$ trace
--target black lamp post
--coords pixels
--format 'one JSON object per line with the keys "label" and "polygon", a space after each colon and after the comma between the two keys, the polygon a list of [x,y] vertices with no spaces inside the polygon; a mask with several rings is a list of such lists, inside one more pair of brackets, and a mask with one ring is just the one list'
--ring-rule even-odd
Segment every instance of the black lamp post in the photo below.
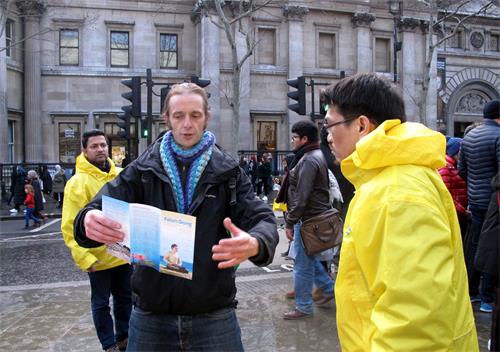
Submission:
{"label": "black lamp post", "polygon": [[401,0],[389,0],[389,11],[393,16],[393,79],[396,84],[398,80],[397,67],[397,53],[401,48],[402,43],[398,41],[398,37],[397,32],[398,31],[397,26],[398,22],[401,17],[403,8],[403,4]]}

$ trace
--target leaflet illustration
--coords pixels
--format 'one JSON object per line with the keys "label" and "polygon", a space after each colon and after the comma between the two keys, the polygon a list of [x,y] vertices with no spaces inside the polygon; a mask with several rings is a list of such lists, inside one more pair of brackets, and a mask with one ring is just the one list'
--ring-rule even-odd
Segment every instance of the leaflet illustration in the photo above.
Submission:
{"label": "leaflet illustration", "polygon": [[107,252],[132,264],[144,265],[154,268],[160,272],[191,280],[194,270],[194,252],[196,221],[196,217],[169,211],[164,211],[152,206],[134,203],[129,203],[103,195],[102,210],[105,216],[121,224],[121,230],[126,235],[122,242],[108,246]]}

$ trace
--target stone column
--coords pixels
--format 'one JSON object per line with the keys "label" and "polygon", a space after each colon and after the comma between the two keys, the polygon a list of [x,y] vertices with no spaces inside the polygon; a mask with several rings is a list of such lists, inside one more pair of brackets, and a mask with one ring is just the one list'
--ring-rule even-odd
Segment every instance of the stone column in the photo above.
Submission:
{"label": "stone column", "polygon": [[[295,5],[286,5],[283,9],[284,16],[288,21],[288,76],[292,79],[303,75],[303,66],[304,68],[303,59],[303,20],[310,10],[307,7]],[[289,127],[298,121],[305,118],[288,109],[287,108],[288,113]],[[288,133],[291,134],[290,127]]]}
{"label": "stone column", "polygon": [[[250,60],[248,57],[245,62],[242,64],[240,72],[240,97],[239,120],[239,129],[238,133],[239,137],[238,150],[246,150],[253,149],[251,143],[252,139],[249,138],[250,124]],[[238,56],[240,61],[246,54],[248,50],[246,42],[246,36],[236,28],[235,33],[235,38]],[[244,18],[241,22],[247,22],[250,18]],[[246,23],[243,28],[250,28]]]}
{"label": "stone column", "polygon": [[[7,74],[6,55],[6,51],[4,50],[0,52],[0,162],[4,163],[8,161],[8,155],[7,148],[9,136],[8,135],[8,121],[7,98]],[[4,6],[0,6],[0,17],[4,21],[0,21],[0,25],[5,29],[6,21],[6,15]],[[5,34],[5,30],[2,30],[0,37],[0,43],[6,43]]]}
{"label": "stone column", "polygon": [[40,33],[40,18],[45,10],[44,4],[40,1],[28,1],[18,1],[17,5],[24,18],[25,31],[24,35],[26,39],[24,49],[24,101],[25,113],[24,122],[26,162],[41,162],[43,153],[42,119],[41,92],[41,49],[39,33]]}
{"label": "stone column", "polygon": [[[437,77],[437,48],[435,48],[432,55],[430,63],[429,79],[429,83],[427,91],[426,104],[426,120],[425,122],[428,127],[435,130],[437,129],[437,98],[438,100],[437,92],[438,88]],[[426,57],[429,55],[428,52],[431,42],[436,44],[437,40],[437,35],[434,33],[428,33],[428,22],[427,24],[427,28],[424,24],[422,27],[423,32],[425,36],[425,50],[424,50]],[[424,73],[426,69],[424,66]]]}
{"label": "stone column", "polygon": [[200,58],[200,74],[202,78],[210,79],[211,83],[207,88],[207,90],[211,96],[209,100],[211,108],[212,117],[208,128],[218,136],[221,136],[221,119],[220,94],[219,90],[220,86],[220,34],[219,29],[213,24],[208,16],[202,16],[199,21],[200,31],[200,49],[201,53]]}
{"label": "stone column", "polygon": [[356,50],[356,72],[373,72],[373,49],[371,41],[372,41],[370,30],[370,25],[375,19],[375,15],[368,13],[355,13],[351,19],[354,29],[354,38]]}
{"label": "stone column", "polygon": [[419,108],[417,104],[420,99],[420,87],[417,88],[416,81],[419,76],[419,67],[422,67],[422,60],[425,60],[425,55],[418,44],[419,40],[418,36],[416,32],[421,22],[417,19],[404,17],[399,21],[398,26],[400,33],[400,39],[402,42],[402,49],[398,64],[399,68],[400,85],[403,95],[405,104],[407,120],[410,121],[420,122],[420,116]]}

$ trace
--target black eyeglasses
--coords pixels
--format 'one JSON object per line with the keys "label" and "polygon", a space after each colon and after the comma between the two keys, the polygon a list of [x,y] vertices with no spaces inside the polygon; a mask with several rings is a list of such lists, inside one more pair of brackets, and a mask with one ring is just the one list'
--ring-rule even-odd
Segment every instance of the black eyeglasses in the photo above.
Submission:
{"label": "black eyeglasses", "polygon": [[327,119],[325,118],[323,125],[324,128],[327,129],[328,129],[337,125],[338,125],[349,122],[350,121],[357,119],[360,116],[355,117],[351,118],[336,122],[334,122],[330,124],[327,123]]}

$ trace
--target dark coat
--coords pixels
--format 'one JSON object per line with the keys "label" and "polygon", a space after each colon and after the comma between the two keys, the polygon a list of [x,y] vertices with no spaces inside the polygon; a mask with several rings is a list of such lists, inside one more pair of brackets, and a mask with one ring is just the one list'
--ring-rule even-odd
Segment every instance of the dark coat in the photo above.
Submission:
{"label": "dark coat", "polygon": [[26,179],[27,175],[26,171],[22,168],[18,168],[16,173],[17,175],[15,180],[14,193],[14,204],[23,204],[24,202],[25,197],[24,186],[26,183]]}
{"label": "dark coat", "polygon": [[500,172],[492,181],[493,192],[483,225],[476,253],[475,262],[475,266],[479,271],[488,273],[498,277],[499,273],[500,258],[499,253],[500,241],[499,243],[500,231],[500,212],[499,208],[500,198]]}
{"label": "dark coat", "polygon": [[[253,263],[260,266],[268,265],[272,261],[278,240],[276,221],[273,213],[267,204],[255,198],[249,179],[240,169],[237,162],[215,146],[211,158],[199,181],[188,213],[196,217],[195,251],[193,281],[161,273],[146,266],[137,266],[132,276],[132,286],[134,303],[144,310],[153,312],[180,315],[190,315],[211,312],[219,308],[236,306],[235,268],[220,270],[212,257],[212,247],[222,239],[229,237],[223,225],[223,218],[230,217],[237,226],[258,239],[260,252],[257,256],[250,258]],[[129,202],[133,202],[155,206],[163,210],[177,211],[171,182],[164,170],[159,152],[160,138],[138,158],[124,169],[116,179],[107,183],[90,203],[78,215],[75,220],[75,240],[83,247],[95,247],[101,244],[85,237],[83,222],[86,212],[93,208],[101,208],[103,194]],[[229,179],[238,174],[236,189],[236,205],[230,205]]]}
{"label": "dark coat", "polygon": [[44,210],[43,199],[43,198],[40,181],[39,179],[32,179],[31,181],[31,185],[32,185],[34,189],[35,207],[35,211],[40,211]]}
{"label": "dark coat", "polygon": [[52,179],[46,167],[43,167],[40,172],[40,179],[43,183],[43,192],[47,194],[53,193],[52,192]]}
{"label": "dark coat", "polygon": [[492,179],[500,169],[500,125],[492,120],[485,119],[483,124],[473,129],[463,138],[458,169],[459,174],[467,183],[469,205],[483,209],[487,209],[492,192],[490,184]]}

